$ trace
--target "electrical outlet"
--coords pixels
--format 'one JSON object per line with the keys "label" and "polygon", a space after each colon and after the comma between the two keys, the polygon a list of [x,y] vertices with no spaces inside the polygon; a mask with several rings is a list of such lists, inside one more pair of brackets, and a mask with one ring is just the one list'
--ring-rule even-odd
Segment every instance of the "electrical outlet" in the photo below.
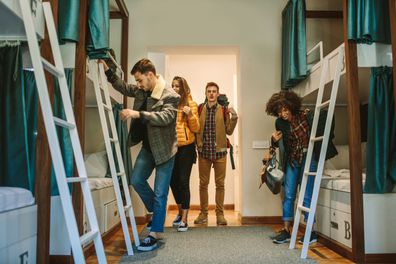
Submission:
{"label": "electrical outlet", "polygon": [[269,147],[269,141],[267,140],[255,140],[252,145],[253,149],[268,149]]}

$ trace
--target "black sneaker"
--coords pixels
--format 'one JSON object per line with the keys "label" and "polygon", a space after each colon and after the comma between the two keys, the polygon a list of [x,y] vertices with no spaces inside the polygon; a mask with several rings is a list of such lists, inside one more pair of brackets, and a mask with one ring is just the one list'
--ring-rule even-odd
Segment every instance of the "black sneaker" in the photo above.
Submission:
{"label": "black sneaker", "polygon": [[280,231],[277,231],[269,236],[270,239],[273,240],[280,234],[282,230],[278,230]]}
{"label": "black sneaker", "polygon": [[188,230],[188,224],[183,222],[184,221],[181,221],[177,229],[178,232],[184,232]]}
{"label": "black sneaker", "polygon": [[152,221],[149,221],[146,226],[146,228],[149,232],[151,229]]}
{"label": "black sneaker", "polygon": [[137,248],[138,250],[143,251],[150,251],[156,248],[157,246],[157,239],[149,235],[143,241]]}
{"label": "black sneaker", "polygon": [[[314,243],[318,241],[318,236],[317,232],[313,231],[311,233],[309,244],[310,244]],[[304,235],[299,239],[299,243],[302,244],[304,243]]]}
{"label": "black sneaker", "polygon": [[273,239],[273,242],[277,244],[282,244],[287,242],[291,240],[290,239],[291,237],[290,232],[286,231],[288,230],[282,229],[284,230],[281,230],[277,236]]}
{"label": "black sneaker", "polygon": [[172,224],[173,227],[177,227],[181,224],[182,216],[178,214],[174,220]]}

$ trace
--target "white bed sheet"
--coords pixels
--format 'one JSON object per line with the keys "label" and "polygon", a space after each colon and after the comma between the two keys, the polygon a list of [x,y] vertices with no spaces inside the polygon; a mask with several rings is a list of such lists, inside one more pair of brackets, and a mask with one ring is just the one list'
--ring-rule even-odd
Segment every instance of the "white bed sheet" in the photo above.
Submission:
{"label": "white bed sheet", "polygon": [[89,186],[90,186],[90,190],[99,190],[108,187],[113,186],[113,183],[112,178],[88,178]]}
{"label": "white bed sheet", "polygon": [[35,200],[32,194],[29,190],[23,188],[11,187],[0,187],[0,212],[8,211],[11,210],[31,205],[35,203]]}

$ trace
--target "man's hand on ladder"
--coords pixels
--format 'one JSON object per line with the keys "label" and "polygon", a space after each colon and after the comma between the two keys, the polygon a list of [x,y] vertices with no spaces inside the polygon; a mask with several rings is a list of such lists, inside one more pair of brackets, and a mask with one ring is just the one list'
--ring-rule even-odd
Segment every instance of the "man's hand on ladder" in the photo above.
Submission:
{"label": "man's hand on ladder", "polygon": [[104,71],[107,71],[109,68],[107,64],[104,60],[100,59],[99,58],[98,63],[102,63],[104,67]]}

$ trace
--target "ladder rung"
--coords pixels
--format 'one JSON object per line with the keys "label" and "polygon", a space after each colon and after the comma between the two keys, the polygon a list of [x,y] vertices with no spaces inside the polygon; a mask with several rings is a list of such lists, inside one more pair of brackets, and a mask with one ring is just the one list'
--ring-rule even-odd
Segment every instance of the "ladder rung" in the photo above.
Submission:
{"label": "ladder rung", "polygon": [[80,242],[81,244],[85,244],[85,243],[93,240],[98,234],[99,233],[98,230],[92,230],[88,232],[87,233],[80,237]]}
{"label": "ladder rung", "polygon": [[315,141],[314,142],[323,140],[324,137],[322,136],[318,137],[311,138],[311,141]]}
{"label": "ladder rung", "polygon": [[87,178],[85,177],[68,177],[70,178],[66,178],[66,181],[69,183],[79,182],[83,182],[87,181]]}
{"label": "ladder rung", "polygon": [[310,176],[316,176],[317,175],[316,172],[305,172],[305,175]]}
{"label": "ladder rung", "polygon": [[327,101],[326,101],[321,104],[316,107],[320,109],[327,107],[330,103],[330,100],[329,100]]}
{"label": "ladder rung", "polygon": [[55,124],[56,124],[63,127],[70,129],[74,129],[76,127],[75,124],[71,123],[68,122],[59,118],[55,117],[53,117]]}
{"label": "ladder rung", "polygon": [[116,143],[118,142],[118,140],[113,138],[110,138],[110,141]]}
{"label": "ladder rung", "polygon": [[117,173],[117,176],[121,176],[125,174],[124,172],[121,172]]}
{"label": "ladder rung", "polygon": [[297,207],[301,210],[309,213],[310,212],[310,208],[308,208],[303,206],[299,206]]}
{"label": "ladder rung", "polygon": [[105,104],[103,104],[103,106],[107,111],[111,111],[112,109],[112,108]]}
{"label": "ladder rung", "polygon": [[48,61],[45,59],[41,57],[42,63],[45,69],[53,75],[58,77],[62,77],[64,76],[63,71],[60,70],[53,65]]}
{"label": "ladder rung", "polygon": [[133,205],[127,205],[125,206],[124,207],[125,212],[126,211],[130,209],[132,206]]}

